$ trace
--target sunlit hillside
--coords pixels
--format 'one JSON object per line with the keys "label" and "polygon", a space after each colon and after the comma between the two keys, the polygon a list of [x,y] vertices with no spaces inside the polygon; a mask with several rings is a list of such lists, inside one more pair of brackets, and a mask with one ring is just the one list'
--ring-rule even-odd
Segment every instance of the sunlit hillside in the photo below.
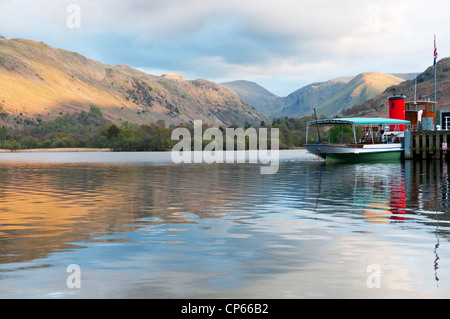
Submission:
{"label": "sunlit hillside", "polygon": [[[434,68],[431,66],[417,76],[417,82],[413,79],[401,83],[397,85],[392,85],[375,97],[366,101],[363,103],[357,104],[342,113],[346,116],[363,116],[367,117],[376,116],[387,116],[389,113],[387,106],[387,99],[390,95],[397,94],[404,94],[408,100],[414,100],[415,96],[419,100],[429,99],[434,101]],[[437,80],[436,89],[437,87],[437,110],[450,109],[450,95],[447,93],[450,92],[450,58],[444,58],[438,61],[436,74]]]}
{"label": "sunlit hillside", "polygon": [[67,112],[71,113],[83,110],[88,111],[92,105],[99,108],[105,118],[114,122],[130,121],[136,123],[146,123],[163,120],[168,124],[192,121],[198,119],[210,124],[228,125],[248,122],[257,123],[265,117],[230,91],[212,82],[201,79],[190,81],[181,76],[171,75],[157,76],[148,74],[124,65],[110,66],[87,58],[77,53],[51,47],[41,42],[19,39],[8,40],[0,36],[0,104],[2,121],[19,126],[24,121],[32,122],[50,119]]}
{"label": "sunlit hillside", "polygon": [[375,72],[366,72],[368,73],[363,73],[357,76],[350,81],[341,89],[339,93],[335,95],[330,99],[321,104],[317,108],[317,112],[319,115],[334,116],[354,105],[362,103],[384,91],[387,87],[398,84],[404,81],[402,78],[387,74]]}

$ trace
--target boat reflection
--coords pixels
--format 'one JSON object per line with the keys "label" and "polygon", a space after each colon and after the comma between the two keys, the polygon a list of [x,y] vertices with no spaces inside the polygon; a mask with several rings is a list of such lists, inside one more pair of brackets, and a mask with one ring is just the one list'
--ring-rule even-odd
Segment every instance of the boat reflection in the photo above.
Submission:
{"label": "boat reflection", "polygon": [[399,220],[405,220],[406,208],[406,200],[407,192],[405,183],[407,179],[401,178],[404,176],[400,175],[395,179],[391,181],[391,188],[390,192],[391,196],[390,203],[390,210],[392,214],[390,218],[393,220],[401,221]]}
{"label": "boat reflection", "polygon": [[[351,204],[359,207],[353,211],[362,214],[368,223],[400,223],[413,226],[417,222],[430,227],[429,231],[435,233],[436,243],[433,248],[435,258],[433,262],[435,282],[439,282],[438,272],[440,258],[438,252],[441,238],[449,239],[449,229],[441,225],[444,220],[447,224],[450,220],[448,213],[449,209],[448,202],[450,190],[450,184],[448,178],[448,163],[437,161],[422,161],[418,162],[408,161],[400,164],[372,165],[324,165],[320,168],[325,171],[330,171],[333,176],[332,180],[342,179],[353,180],[354,194]],[[325,184],[322,180],[319,197],[330,196],[331,192],[323,188]],[[344,170],[348,176],[341,177]],[[319,176],[326,175],[322,172]]]}
{"label": "boat reflection", "polygon": [[[408,218],[413,219],[423,214],[429,217],[425,222],[435,223],[435,212],[443,214],[442,218],[450,219],[444,214],[449,210],[448,201],[450,190],[446,162],[419,162],[407,161],[402,163],[368,164],[333,164],[325,163],[317,168],[323,171],[318,175],[326,181],[319,181],[322,186],[317,198],[323,198],[336,199],[336,188],[346,190],[352,186],[353,197],[348,199],[348,204],[358,208],[366,218],[368,222],[375,222],[404,221]],[[326,180],[333,180],[332,184],[327,184]]]}

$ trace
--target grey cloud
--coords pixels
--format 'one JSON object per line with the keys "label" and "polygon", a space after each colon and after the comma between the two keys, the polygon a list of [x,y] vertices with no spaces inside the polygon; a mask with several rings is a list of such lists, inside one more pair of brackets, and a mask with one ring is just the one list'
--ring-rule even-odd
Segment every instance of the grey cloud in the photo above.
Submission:
{"label": "grey cloud", "polygon": [[[227,0],[127,0],[3,0],[0,4],[0,29],[7,36],[30,38],[79,52],[107,63],[122,63],[146,69],[178,70],[212,79],[239,76],[249,79],[263,78],[267,84],[272,77],[278,83],[284,78],[312,82],[341,75],[351,75],[355,72],[372,70],[385,71],[398,65],[403,67],[390,72],[404,71],[414,58],[418,60],[427,55],[427,48],[422,48],[426,40],[439,32],[441,40],[450,35],[447,26],[448,3],[440,0],[381,0],[377,1],[369,0]],[[66,7],[73,3],[80,5],[82,26],[81,30],[69,30],[65,24],[67,16]],[[412,72],[427,65],[411,65]],[[445,47],[440,47],[440,57],[445,56]]]}

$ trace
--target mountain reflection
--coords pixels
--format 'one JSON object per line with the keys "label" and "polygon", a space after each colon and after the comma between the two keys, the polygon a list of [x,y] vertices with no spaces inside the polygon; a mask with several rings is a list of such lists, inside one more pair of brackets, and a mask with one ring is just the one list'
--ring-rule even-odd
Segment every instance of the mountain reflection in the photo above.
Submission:
{"label": "mountain reflection", "polygon": [[225,213],[236,205],[235,195],[244,189],[248,174],[253,172],[243,169],[234,174],[213,165],[195,169],[187,166],[142,165],[52,164],[12,164],[2,166],[0,177],[0,263],[23,261],[41,257],[54,250],[69,249],[74,248],[73,243],[81,243],[100,233],[104,235],[132,231],[145,224],[178,224],[193,223],[193,214],[200,218],[217,218],[217,213]]}

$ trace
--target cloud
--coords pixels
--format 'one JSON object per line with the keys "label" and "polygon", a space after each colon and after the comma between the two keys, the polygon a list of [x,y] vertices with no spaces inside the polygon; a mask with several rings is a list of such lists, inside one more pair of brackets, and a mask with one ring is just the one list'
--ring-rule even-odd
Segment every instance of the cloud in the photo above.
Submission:
{"label": "cloud", "polygon": [[[109,64],[127,64],[144,69],[175,71],[183,72],[187,77],[195,76],[218,80],[222,79],[233,80],[238,76],[248,80],[259,80],[269,83],[272,77],[274,84],[292,80],[292,85],[286,87],[284,94],[296,86],[343,75],[353,75],[367,71],[394,72],[413,72],[422,70],[428,66],[433,33],[438,33],[441,40],[450,37],[446,14],[450,6],[444,0],[400,0],[396,1],[350,0],[341,1],[325,0],[230,0],[226,1],[212,0],[108,0],[91,1],[87,0],[4,0],[0,5],[2,16],[0,27],[5,36],[30,38],[75,51]],[[81,12],[81,29],[71,29],[67,27],[67,7],[71,4],[79,5]],[[440,57],[445,56],[446,44],[442,44]]]}

